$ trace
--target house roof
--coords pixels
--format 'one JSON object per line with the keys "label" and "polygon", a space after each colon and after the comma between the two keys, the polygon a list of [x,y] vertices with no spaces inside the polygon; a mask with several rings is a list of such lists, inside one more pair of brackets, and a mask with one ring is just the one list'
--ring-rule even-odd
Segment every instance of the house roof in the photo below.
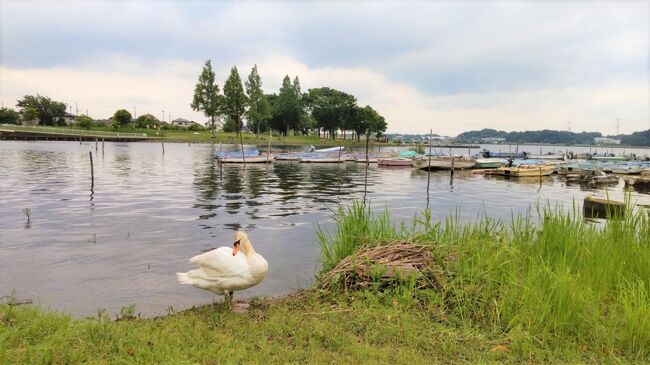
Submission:
{"label": "house roof", "polygon": [[182,118],[179,118],[175,119],[171,122],[174,123],[174,122],[177,123],[189,123],[190,121],[186,119]]}

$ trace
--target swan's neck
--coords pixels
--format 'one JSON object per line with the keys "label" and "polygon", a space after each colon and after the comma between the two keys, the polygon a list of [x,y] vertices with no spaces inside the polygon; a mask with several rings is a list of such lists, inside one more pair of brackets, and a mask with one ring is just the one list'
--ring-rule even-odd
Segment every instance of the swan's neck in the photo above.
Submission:
{"label": "swan's neck", "polygon": [[251,244],[248,240],[246,240],[242,242],[242,249],[246,255],[247,256],[251,256],[256,254],[254,253],[256,253]]}

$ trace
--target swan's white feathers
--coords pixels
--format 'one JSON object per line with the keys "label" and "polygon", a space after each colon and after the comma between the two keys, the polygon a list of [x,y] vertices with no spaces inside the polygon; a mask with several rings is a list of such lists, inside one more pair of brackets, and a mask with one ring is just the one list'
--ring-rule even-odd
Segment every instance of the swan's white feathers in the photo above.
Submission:
{"label": "swan's white feathers", "polygon": [[232,254],[233,250],[227,247],[221,247],[193,257],[188,261],[191,263],[199,266],[205,271],[205,275],[209,276],[234,277],[244,275],[248,272],[249,266],[244,253],[240,251],[234,257]]}

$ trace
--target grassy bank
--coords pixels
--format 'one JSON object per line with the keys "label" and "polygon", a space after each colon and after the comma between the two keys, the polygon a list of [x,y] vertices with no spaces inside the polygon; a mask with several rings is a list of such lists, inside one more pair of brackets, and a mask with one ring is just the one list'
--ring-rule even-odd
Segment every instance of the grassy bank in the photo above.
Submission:
{"label": "grassy bank", "polygon": [[[7,126],[8,129],[28,131],[41,131],[48,132],[57,131],[74,130],[74,135],[88,135],[95,136],[97,132],[135,133],[139,135],[145,134],[150,137],[162,139],[171,142],[204,143],[212,143],[212,134],[207,131],[192,131],[185,129],[163,129],[159,130],[127,127],[115,128],[107,126],[94,126],[87,130],[76,127],[16,126]],[[349,139],[345,140],[335,140],[321,138],[317,135],[289,135],[285,137],[275,134],[270,137],[272,145],[294,145],[335,146],[342,145],[365,146],[365,141],[358,142]],[[269,139],[268,133],[259,136],[259,138],[254,134],[244,133],[242,137],[245,144],[259,144],[263,147],[268,145]],[[239,136],[233,132],[218,132],[216,135],[216,143],[239,143]]]}
{"label": "grassy bank", "polygon": [[650,361],[650,220],[645,212],[627,212],[625,219],[608,220],[602,226],[584,221],[576,211],[564,211],[558,208],[539,208],[535,213],[541,223],[535,225],[529,216],[514,217],[509,223],[482,217],[472,224],[460,224],[455,217],[433,224],[425,212],[409,225],[396,225],[391,222],[389,213],[372,216],[359,204],[354,204],[351,208],[339,211],[337,230],[331,234],[320,232],[325,270],[332,267],[341,259],[363,246],[398,240],[407,240],[431,246],[448,277],[442,291],[426,293],[428,302],[438,303],[446,318],[455,326],[478,326],[486,332],[506,336],[514,353],[539,355],[538,348],[573,348],[575,352],[585,352],[596,358],[619,357],[638,360]]}
{"label": "grassy bank", "polygon": [[600,226],[586,222],[576,213],[547,208],[534,213],[541,217],[538,225],[526,216],[516,217],[509,223],[483,218],[471,224],[460,224],[454,216],[443,222],[431,222],[426,211],[408,224],[392,222],[389,213],[372,215],[358,203],[338,211],[336,229],[331,232],[319,231],[325,271],[361,247],[405,239],[432,247],[436,263],[445,273],[442,288],[418,290],[408,281],[389,288],[379,285],[357,292],[314,290],[285,298],[255,301],[250,311],[242,315],[232,314],[220,306],[199,308],[161,318],[111,321],[104,314],[92,319],[79,320],[27,307],[0,306],[0,363],[337,363],[564,362],[613,362],[636,363],[650,361],[650,221],[645,213],[629,213],[624,220],[611,220]]}

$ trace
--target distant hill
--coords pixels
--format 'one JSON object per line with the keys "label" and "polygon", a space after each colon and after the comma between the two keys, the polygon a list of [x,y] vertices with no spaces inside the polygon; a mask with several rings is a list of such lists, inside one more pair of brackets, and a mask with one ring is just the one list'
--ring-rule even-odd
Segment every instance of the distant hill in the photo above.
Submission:
{"label": "distant hill", "polygon": [[623,135],[621,139],[621,144],[632,146],[650,146],[650,129],[645,131],[635,132],[630,135]]}
{"label": "distant hill", "polygon": [[[579,144],[593,144],[596,137],[604,137],[600,132],[582,132],[578,133],[566,131],[547,130],[516,132],[512,132],[500,131],[492,129],[483,129],[476,131],[470,131],[462,133],[455,138],[456,141],[463,142],[474,142],[478,143],[483,142],[487,139],[501,138],[507,143],[515,143],[522,144],[529,143],[552,144],[562,144],[566,145]],[[636,132],[631,135],[624,135],[616,136],[615,139],[620,139],[622,145],[641,146],[650,146],[650,130],[646,131]]]}

